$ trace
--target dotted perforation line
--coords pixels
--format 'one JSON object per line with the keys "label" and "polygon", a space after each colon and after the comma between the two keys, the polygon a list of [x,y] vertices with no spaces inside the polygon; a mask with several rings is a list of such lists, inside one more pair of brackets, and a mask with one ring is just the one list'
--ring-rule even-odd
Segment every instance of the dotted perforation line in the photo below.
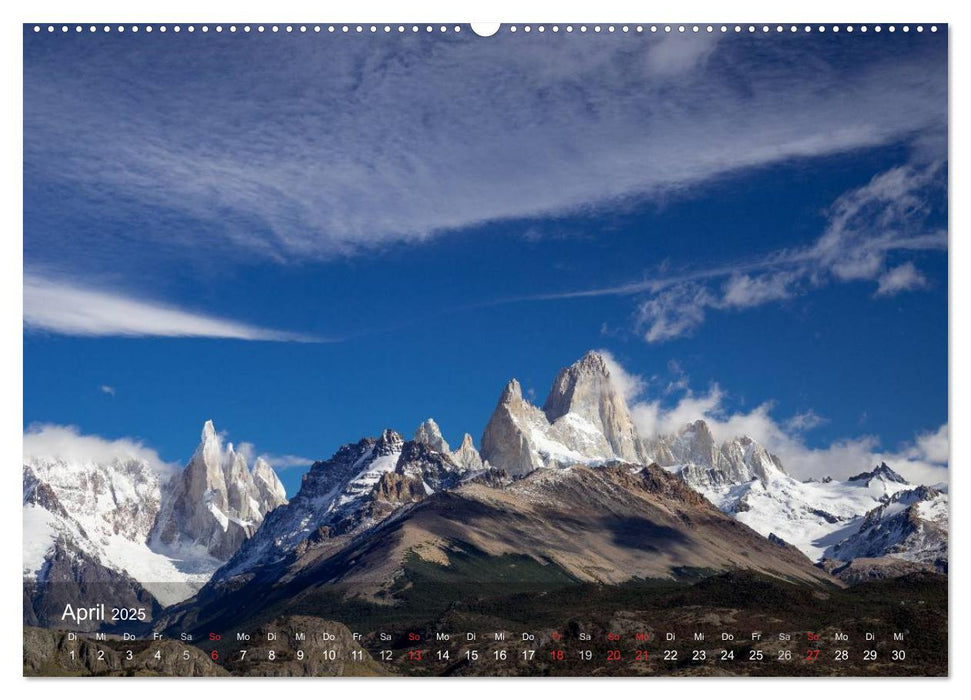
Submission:
{"label": "dotted perforation line", "polygon": [[541,33],[548,31],[556,33],[563,31],[567,33],[646,33],[712,33],[716,32],[753,33],[813,32],[824,33],[828,31],[852,33],[857,32],[862,33],[888,31],[892,33],[899,30],[905,33],[913,31],[921,33],[926,30],[937,32],[939,27],[934,25],[780,25],[631,25],[580,25],[511,25],[506,28],[509,33],[529,33],[535,31]]}
{"label": "dotted perforation line", "polygon": [[363,33],[420,33],[459,33],[463,31],[461,25],[309,25],[303,24],[271,25],[195,25],[33,25],[33,33],[39,33],[98,32],[138,33],[140,31],[147,33],[157,32],[162,33],[170,32],[175,33],[187,32],[244,34],[249,33]]}
{"label": "dotted perforation line", "polygon": [[[328,33],[332,34],[425,33],[459,33],[463,29],[458,25],[291,25],[105,25],[33,25],[33,33],[131,32],[158,33],[240,33]],[[938,32],[938,25],[910,25],[780,25],[598,25],[512,25],[506,28],[509,33],[551,32],[556,33],[675,33],[765,33],[828,32],[838,33],[897,32]]]}

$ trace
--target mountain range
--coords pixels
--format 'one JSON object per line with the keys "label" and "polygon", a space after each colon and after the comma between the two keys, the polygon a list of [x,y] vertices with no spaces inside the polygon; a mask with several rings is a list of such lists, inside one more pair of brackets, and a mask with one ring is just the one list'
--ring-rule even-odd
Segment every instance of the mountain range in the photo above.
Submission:
{"label": "mountain range", "polygon": [[120,603],[151,600],[164,607],[189,597],[203,585],[245,539],[254,534],[268,513],[286,502],[285,491],[274,471],[260,458],[250,469],[231,443],[225,446],[210,420],[204,426],[199,446],[185,468],[174,474],[165,474],[137,457],[106,461],[74,460],[64,457],[30,456],[23,465],[23,512],[24,534],[23,569],[26,619],[43,621],[50,612],[61,613],[63,597],[76,593],[69,584],[82,581],[104,594]]}
{"label": "mountain range", "polygon": [[344,445],[331,458],[313,463],[290,502],[272,468],[260,458],[252,466],[206,422],[199,446],[185,468],[167,476],[136,459],[99,463],[33,456],[24,462],[24,553],[25,621],[44,625],[59,602],[57,582],[98,581],[116,594],[166,607],[169,623],[194,624],[226,614],[248,599],[250,607],[272,609],[337,591],[376,601],[393,601],[417,570],[496,582],[514,577],[614,584],[633,579],[675,579],[743,569],[812,586],[842,585],[833,575],[849,582],[920,569],[947,571],[947,490],[910,484],[886,464],[846,480],[801,481],[788,474],[780,459],[746,436],[719,443],[703,419],[668,435],[640,436],[606,357],[592,351],[557,374],[543,407],[531,405],[514,378],[502,392],[477,449],[468,433],[453,451],[433,419],[426,420],[409,440],[393,430]]}

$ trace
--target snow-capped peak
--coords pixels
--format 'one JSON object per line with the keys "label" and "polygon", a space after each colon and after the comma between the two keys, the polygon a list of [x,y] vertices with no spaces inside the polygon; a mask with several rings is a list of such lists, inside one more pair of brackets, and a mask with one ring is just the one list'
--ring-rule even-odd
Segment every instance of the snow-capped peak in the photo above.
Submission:
{"label": "snow-capped peak", "polygon": [[880,465],[869,472],[863,472],[849,478],[848,481],[853,482],[859,482],[868,486],[874,481],[879,481],[891,484],[899,484],[908,485],[909,482],[885,463],[882,461]]}
{"label": "snow-capped peak", "polygon": [[813,560],[850,551],[863,551],[858,544],[838,550],[837,545],[859,531],[867,513],[890,502],[910,486],[906,480],[886,464],[843,481],[831,479],[799,481],[788,474],[779,459],[750,437],[738,437],[718,444],[706,422],[699,420],[685,426],[674,435],[658,437],[646,443],[646,447],[661,465],[678,472],[682,479],[724,511],[766,536],[774,535],[797,547]]}
{"label": "snow-capped peak", "polygon": [[379,455],[385,454],[396,453],[400,452],[405,441],[402,435],[392,429],[385,429],[375,444],[375,453]]}
{"label": "snow-capped peak", "polygon": [[224,447],[212,421],[208,419],[203,427],[200,444],[187,466],[166,491],[165,503],[153,530],[153,536],[160,546],[197,545],[204,547],[213,558],[228,559],[245,540],[252,535],[267,513],[286,501],[282,486],[274,476],[272,480],[268,473],[269,465],[261,467],[262,479],[257,483],[242,454],[236,452],[231,443]]}
{"label": "snow-capped peak", "polygon": [[450,447],[443,437],[439,427],[433,418],[427,418],[417,429],[413,439],[416,442],[422,443],[427,445],[432,449],[445,454],[450,453]]}
{"label": "snow-capped peak", "polygon": [[[826,558],[841,561],[850,561],[857,558],[875,558],[887,556],[928,565],[946,573],[947,569],[948,499],[947,495],[931,487],[920,486],[898,491],[864,515],[851,534],[829,548],[825,554]],[[893,473],[888,466],[885,471]]]}
{"label": "snow-capped peak", "polygon": [[273,563],[293,552],[309,540],[318,542],[359,532],[373,526],[400,508],[441,490],[453,488],[468,473],[471,463],[481,469],[481,463],[470,440],[464,440],[458,457],[447,451],[440,451],[421,440],[404,441],[400,434],[388,428],[377,438],[365,438],[357,443],[344,445],[328,460],[315,463],[305,476],[300,490],[288,504],[276,511],[216,576],[216,581],[227,579],[255,567]]}
{"label": "snow-capped peak", "polygon": [[578,361],[558,371],[542,410],[523,399],[521,385],[514,378],[506,385],[481,439],[481,458],[495,467],[505,469],[510,475],[523,475],[539,468],[569,466],[575,464],[598,464],[617,460],[637,464],[646,464],[644,450],[635,430],[624,396],[611,377],[610,364],[602,354],[590,351]]}
{"label": "snow-capped peak", "polygon": [[736,437],[718,444],[708,424],[702,419],[686,425],[673,435],[656,437],[643,443],[645,451],[659,465],[672,469],[680,470],[684,480],[699,491],[721,490],[756,480],[764,485],[786,474],[780,459],[767,451],[760,443],[747,436]]}
{"label": "snow-capped peak", "polygon": [[605,438],[613,455],[619,459],[635,463],[643,460],[640,445],[624,396],[612,378],[607,360],[603,355],[594,351],[588,351],[578,362],[560,370],[555,379],[542,409],[551,425],[570,414],[591,426]]}

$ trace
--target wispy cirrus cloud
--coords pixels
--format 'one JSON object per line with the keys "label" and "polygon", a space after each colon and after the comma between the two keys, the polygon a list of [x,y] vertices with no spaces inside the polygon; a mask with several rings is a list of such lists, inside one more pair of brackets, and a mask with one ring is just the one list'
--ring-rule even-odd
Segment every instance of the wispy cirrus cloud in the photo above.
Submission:
{"label": "wispy cirrus cloud", "polygon": [[903,264],[888,270],[880,275],[878,288],[874,295],[879,296],[892,296],[902,292],[921,288],[927,285],[927,281],[923,274],[915,267],[913,263],[909,261]]}
{"label": "wispy cirrus cloud", "polygon": [[926,280],[911,260],[893,267],[889,265],[890,256],[927,250],[947,250],[947,231],[925,225],[930,210],[946,198],[942,163],[925,165],[910,164],[893,168],[875,176],[866,185],[844,193],[831,205],[825,231],[812,245],[802,249],[777,251],[750,265],[746,271],[713,270],[711,276],[664,285],[664,280],[656,281],[651,296],[640,303],[635,317],[648,342],[668,340],[685,335],[704,322],[708,312],[745,309],[788,299],[826,285],[860,281],[876,281],[878,286],[874,296],[888,296],[926,286]]}
{"label": "wispy cirrus cloud", "polygon": [[[75,336],[172,337],[218,338],[254,341],[297,342],[326,342],[320,338],[259,327],[193,312],[157,302],[136,298],[118,292],[92,288],[69,281],[49,278],[28,273],[24,277],[23,317],[25,330]],[[100,390],[114,395],[114,389],[104,385]]]}
{"label": "wispy cirrus cloud", "polygon": [[757,258],[676,273],[646,274],[641,279],[610,286],[494,300],[494,304],[612,296],[640,296],[635,313],[635,323],[649,343],[667,341],[690,334],[714,311],[737,311],[797,297],[826,285],[862,281],[878,283],[873,296],[885,297],[927,286],[927,280],[911,260],[891,266],[891,256],[947,248],[947,230],[926,226],[929,211],[946,200],[946,183],[941,162],[927,164],[913,163],[892,168],[873,177],[869,183],[844,193],[831,205],[823,232],[812,244],[798,248],[783,248]]}
{"label": "wispy cirrus cloud", "polygon": [[[939,67],[943,44],[925,35],[906,52],[888,51],[883,36],[857,45],[857,60],[846,62],[843,36],[588,35],[581,37],[501,34],[487,40],[465,35],[437,38],[392,36],[356,43],[297,37],[281,52],[277,37],[209,36],[203,44],[188,36],[144,37],[135,53],[117,35],[87,37],[84,75],[66,69],[80,45],[29,44],[25,56],[25,184],[61,183],[96,202],[111,202],[103,215],[124,221],[148,208],[204,222],[212,236],[146,225],[141,236],[173,250],[225,244],[227,256],[293,261],[352,254],[397,242],[420,242],[449,231],[504,219],[557,215],[630,198],[664,199],[723,176],[757,167],[917,139],[928,143],[946,128],[946,77]],[[92,230],[87,245],[125,242],[124,225]],[[70,240],[28,250],[31,256],[51,256]],[[211,66],[215,75],[233,74],[237,80],[209,79],[197,66]]]}

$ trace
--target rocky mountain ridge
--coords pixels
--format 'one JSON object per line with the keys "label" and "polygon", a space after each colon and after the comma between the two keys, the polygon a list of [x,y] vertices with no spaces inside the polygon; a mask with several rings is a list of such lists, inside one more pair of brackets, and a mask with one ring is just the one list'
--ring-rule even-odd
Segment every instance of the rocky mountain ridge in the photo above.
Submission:
{"label": "rocky mountain ridge", "polygon": [[452,453],[434,421],[429,419],[419,427],[413,440],[407,441],[398,433],[388,428],[377,438],[366,438],[354,444],[343,445],[330,459],[314,463],[303,479],[300,490],[290,503],[276,510],[252,539],[245,543],[236,554],[215,576],[216,581],[229,579],[253,569],[273,565],[298,550],[303,551],[312,546],[335,549],[356,535],[373,527],[399,509],[417,502],[434,493],[453,488],[462,480],[479,471],[465,465],[482,463],[468,439],[457,453]]}
{"label": "rocky mountain ridge", "polygon": [[[456,547],[493,557],[514,556],[555,565],[568,579],[616,582],[625,570],[664,577],[681,567],[724,569],[745,564],[716,555],[715,539],[698,540],[691,530],[700,521],[718,524],[712,532],[746,543],[747,551],[768,552],[756,569],[811,580],[803,567],[826,560],[826,571],[836,571],[856,558],[891,562],[886,571],[947,567],[947,492],[912,485],[886,465],[845,480],[799,481],[786,472],[781,460],[748,436],[718,441],[705,421],[698,420],[669,435],[639,436],[608,359],[592,352],[558,372],[542,409],[525,400],[518,380],[508,382],[482,435],[480,452],[467,432],[453,451],[433,419],[424,420],[409,441],[393,430],[341,446],[331,458],[313,463],[289,504],[274,471],[259,458],[251,469],[231,444],[224,447],[211,421],[204,426],[199,447],[183,470],[167,481],[139,462],[83,465],[26,460],[24,470],[25,575],[34,596],[53,572],[66,580],[96,577],[137,598],[144,587],[165,606],[183,600],[206,584],[203,594],[213,601],[220,591],[322,575],[327,580],[351,581],[364,575],[383,586],[400,574],[409,555],[448,566]],[[628,503],[641,529],[621,527],[606,514]],[[594,553],[579,554],[542,519],[548,518]],[[351,554],[363,547],[384,553],[371,569]],[[392,535],[401,538],[401,550],[375,538]],[[727,526],[710,513],[720,511],[743,529]],[[773,555],[780,551],[801,553],[784,564]],[[577,514],[586,507],[592,520],[584,524]],[[868,563],[865,576],[872,577],[878,564]],[[484,522],[495,531],[491,537],[483,535]],[[644,502],[645,481],[654,489]],[[658,560],[658,551],[677,553]]]}
{"label": "rocky mountain ridge", "polygon": [[258,458],[252,470],[230,444],[225,450],[211,420],[203,427],[201,443],[186,468],[172,475],[163,474],[142,459],[76,460],[62,456],[28,456],[23,467],[24,577],[25,595],[33,607],[29,615],[43,617],[66,594],[69,584],[77,582],[110,595],[116,602],[156,600],[166,606],[191,596],[257,527],[268,512],[286,501],[283,487],[270,466]]}
{"label": "rocky mountain ridge", "polygon": [[[596,352],[588,352],[580,361],[558,372],[542,410],[523,398],[520,384],[513,378],[504,390],[482,437],[482,457],[519,478],[535,469],[567,467],[574,464],[599,465],[616,459],[640,464],[655,463],[675,473],[715,505],[763,535],[793,544],[814,561],[823,560],[828,549],[856,533],[868,512],[886,502],[897,492],[915,487],[885,464],[846,480],[800,481],[787,473],[780,459],[747,435],[718,442],[706,421],[698,419],[670,435],[638,436],[620,388],[611,376],[609,362]],[[903,553],[898,547],[882,554],[897,558]]]}
{"label": "rocky mountain ridge", "polygon": [[252,471],[248,468],[244,457],[236,452],[231,442],[224,448],[211,420],[204,425],[199,446],[186,467],[169,483],[167,496],[149,537],[164,546],[201,546],[215,559],[225,560],[232,556],[242,543],[254,534],[268,513],[286,502],[285,490],[275,473],[263,459],[257,457]]}

